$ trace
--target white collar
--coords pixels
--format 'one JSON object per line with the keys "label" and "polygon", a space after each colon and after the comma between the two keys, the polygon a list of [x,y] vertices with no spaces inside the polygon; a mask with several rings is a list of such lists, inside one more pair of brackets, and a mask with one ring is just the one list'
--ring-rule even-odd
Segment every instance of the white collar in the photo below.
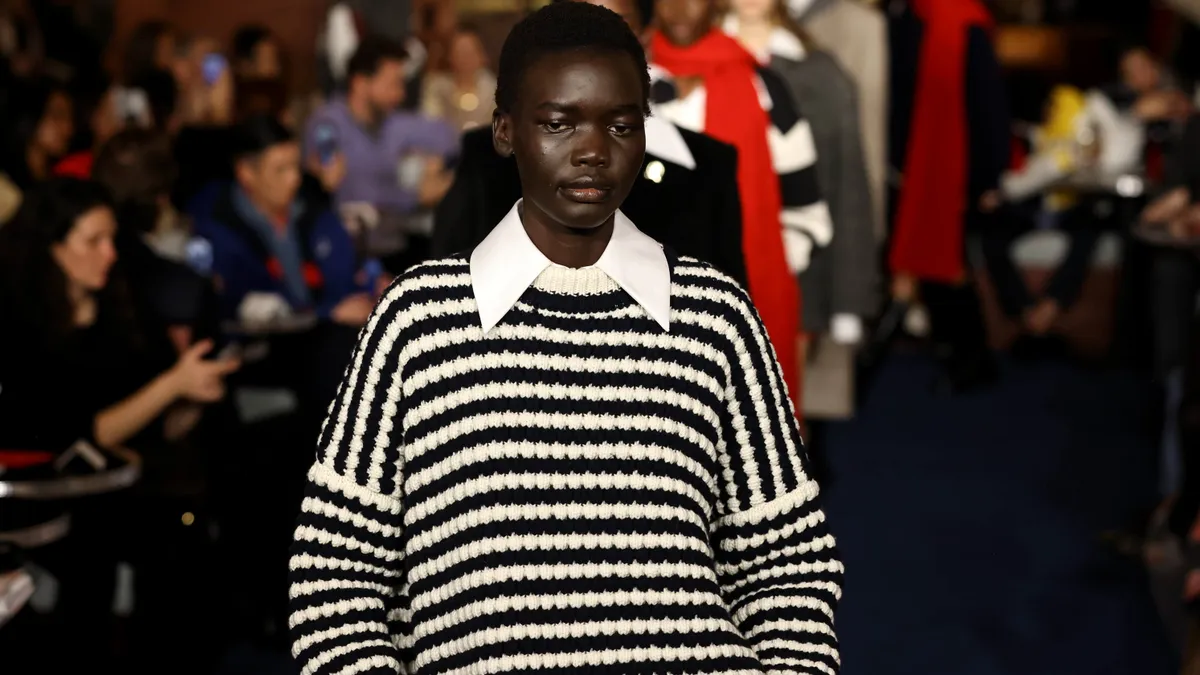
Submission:
{"label": "white collar", "polygon": [[692,153],[677,126],[658,116],[652,115],[645,119],[646,152],[655,157],[692,170],[696,169],[696,162]]}
{"label": "white collar", "polygon": [[[526,233],[519,212],[522,201],[518,201],[509,212],[471,254],[470,269],[473,292],[477,303],[482,327],[485,333],[497,325],[544,270],[554,264],[539,250]],[[669,330],[671,281],[669,264],[662,247],[657,241],[640,231],[619,209],[616,213],[612,236],[604,252],[594,266],[606,274],[624,290],[665,330]]]}
{"label": "white collar", "polygon": [[[771,56],[776,56],[796,61],[800,61],[805,59],[807,52],[803,44],[797,36],[783,27],[777,26],[771,33],[765,48],[765,53],[756,53],[755,57],[764,62],[769,61]],[[738,20],[735,14],[731,12],[724,17],[722,25],[723,30],[728,34],[736,37],[738,30]]]}

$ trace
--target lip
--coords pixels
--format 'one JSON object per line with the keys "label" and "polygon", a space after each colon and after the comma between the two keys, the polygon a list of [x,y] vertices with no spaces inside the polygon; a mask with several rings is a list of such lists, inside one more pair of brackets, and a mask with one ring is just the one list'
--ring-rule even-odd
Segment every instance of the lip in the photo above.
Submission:
{"label": "lip", "polygon": [[578,203],[591,204],[601,203],[607,200],[612,192],[612,188],[593,179],[582,179],[562,185],[559,189],[560,193],[567,199]]}

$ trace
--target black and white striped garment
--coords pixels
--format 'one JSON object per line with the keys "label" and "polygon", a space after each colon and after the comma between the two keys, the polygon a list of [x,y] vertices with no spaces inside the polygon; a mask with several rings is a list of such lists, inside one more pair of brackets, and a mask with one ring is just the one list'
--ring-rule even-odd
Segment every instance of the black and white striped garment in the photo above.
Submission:
{"label": "black and white striped garment", "polygon": [[[756,83],[760,104],[767,110],[771,124],[768,130],[768,141],[775,170],[779,177],[783,209],[781,215],[785,247],[792,272],[799,273],[806,269],[811,254],[829,245],[834,235],[833,222],[818,181],[816,165],[818,158],[812,131],[788,85],[779,74],[767,67],[760,65]],[[671,74],[661,67],[651,66],[652,83],[651,96],[655,111],[679,126],[698,132],[704,132],[704,108],[707,94],[699,95],[694,91],[687,99],[680,99]]]}
{"label": "black and white striped garment", "polygon": [[818,502],[818,486],[805,474],[803,446],[775,357],[749,298],[737,284],[707,264],[667,252],[672,275],[669,333],[599,268],[547,267],[494,329],[483,333],[465,256],[419,265],[394,282],[365,328],[321,434],[296,534],[290,567],[293,652],[306,674],[394,673],[495,674],[521,673],[836,674],[839,662],[833,619],[844,571]]}

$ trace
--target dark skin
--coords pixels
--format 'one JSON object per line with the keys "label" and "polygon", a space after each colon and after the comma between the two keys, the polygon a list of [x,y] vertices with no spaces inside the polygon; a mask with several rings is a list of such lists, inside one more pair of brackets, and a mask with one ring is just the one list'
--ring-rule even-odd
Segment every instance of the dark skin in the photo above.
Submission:
{"label": "dark skin", "polygon": [[[693,45],[712,30],[717,16],[717,9],[714,0],[656,0],[654,5],[655,25],[670,42],[681,47],[687,47]],[[697,77],[676,78],[676,84],[680,97],[685,97],[701,84],[701,79]]]}
{"label": "dark skin", "polygon": [[623,52],[578,50],[544,55],[529,65],[523,74],[516,103],[508,112],[497,111],[493,118],[493,145],[500,155],[515,155],[522,188],[522,222],[532,241],[547,258],[560,265],[577,268],[593,265],[602,255],[612,235],[615,212],[628,195],[640,171],[645,153],[644,113],[646,101],[635,59]]}

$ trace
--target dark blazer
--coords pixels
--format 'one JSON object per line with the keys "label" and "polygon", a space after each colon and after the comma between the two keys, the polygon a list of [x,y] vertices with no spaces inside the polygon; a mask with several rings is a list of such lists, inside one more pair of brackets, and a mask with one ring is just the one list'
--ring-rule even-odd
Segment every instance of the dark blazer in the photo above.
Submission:
{"label": "dark blazer", "polygon": [[[737,158],[733,147],[704,135],[680,129],[697,167],[692,170],[648,154],[638,179],[621,209],[642,231],[678,252],[709,262],[745,286],[745,268],[741,237],[741,206],[736,180]],[[453,185],[436,210],[431,255],[439,257],[472,250],[510,210],[521,194],[518,172],[512,158],[499,156],[493,148],[491,128],[469,131],[463,137],[461,158]],[[652,162],[660,162],[663,169],[659,183],[649,179],[647,169]]]}

